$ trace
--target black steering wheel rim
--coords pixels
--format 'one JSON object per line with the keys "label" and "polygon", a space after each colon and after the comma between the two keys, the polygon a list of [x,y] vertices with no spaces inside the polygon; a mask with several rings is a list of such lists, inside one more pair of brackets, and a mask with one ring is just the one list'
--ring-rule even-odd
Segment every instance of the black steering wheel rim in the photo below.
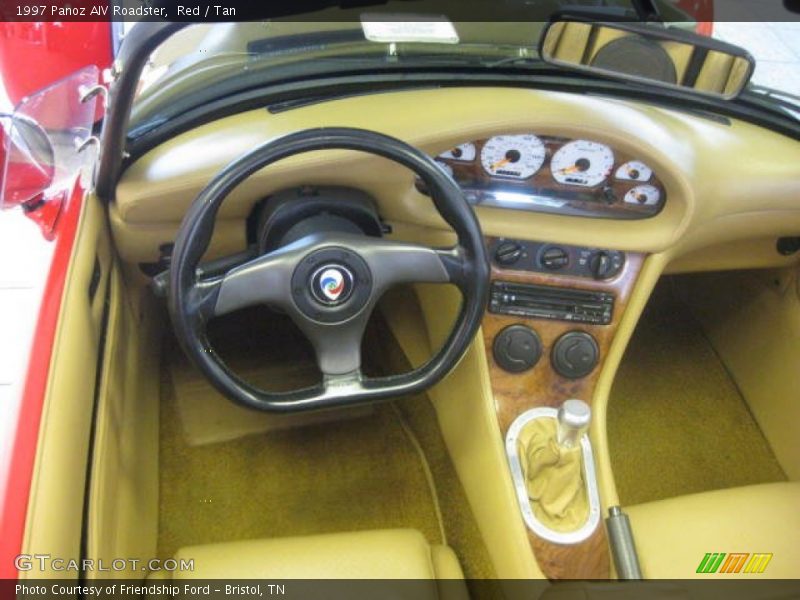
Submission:
{"label": "black steering wheel rim", "polygon": [[[426,154],[404,142],[376,132],[349,128],[319,128],[306,130],[270,141],[250,151],[232,162],[216,175],[197,197],[185,215],[176,238],[171,264],[168,307],[176,336],[185,353],[219,391],[240,405],[268,412],[292,412],[371,402],[419,392],[437,383],[453,369],[467,350],[480,326],[488,295],[489,281],[489,263],[479,223],[457,184]],[[197,279],[197,267],[210,242],[219,208],[232,190],[251,175],[271,164],[294,155],[312,151],[331,149],[355,150],[384,157],[409,168],[424,181],[439,213],[457,234],[458,244],[451,252],[441,254],[451,277],[450,281],[460,289],[463,298],[459,315],[445,343],[424,365],[404,374],[372,379],[335,379],[313,387],[287,392],[269,392],[253,387],[230,370],[212,348],[206,333],[209,304],[217,301],[216,295],[204,293],[204,284]]]}

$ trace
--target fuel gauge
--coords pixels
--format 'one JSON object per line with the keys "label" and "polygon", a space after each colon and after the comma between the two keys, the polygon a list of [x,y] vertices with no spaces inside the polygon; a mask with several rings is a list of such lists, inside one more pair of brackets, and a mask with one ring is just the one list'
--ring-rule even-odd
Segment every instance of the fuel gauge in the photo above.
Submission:
{"label": "fuel gauge", "polygon": [[661,198],[661,194],[659,189],[651,185],[641,185],[635,187],[628,191],[624,198],[625,203],[647,206],[652,206],[657,205]]}

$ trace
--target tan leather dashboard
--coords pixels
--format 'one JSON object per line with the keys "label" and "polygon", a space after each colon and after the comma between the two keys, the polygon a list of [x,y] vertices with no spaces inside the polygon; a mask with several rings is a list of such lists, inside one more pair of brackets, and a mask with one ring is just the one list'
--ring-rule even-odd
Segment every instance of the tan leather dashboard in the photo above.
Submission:
{"label": "tan leather dashboard", "polygon": [[[257,145],[291,132],[310,127],[343,126],[371,129],[398,137],[436,156],[467,140],[482,140],[498,134],[533,131],[542,136],[593,140],[646,163],[657,174],[667,200],[658,215],[638,220],[598,219],[477,206],[476,210],[486,235],[594,246],[649,253],[666,252],[674,258],[681,256],[685,270],[709,269],[719,261],[746,267],[749,255],[736,258],[738,241],[765,266],[797,262],[796,257],[782,257],[773,250],[776,237],[800,234],[800,143],[751,124],[608,98],[532,90],[470,87],[383,93],[324,102],[274,114],[263,108],[220,119],[175,137],[136,161],[122,176],[111,212],[113,230],[122,258],[133,263],[157,261],[160,246],[173,240],[183,214],[196,195],[224,165]],[[301,155],[269,167],[241,185],[221,208],[211,252],[216,255],[241,249],[245,241],[245,219],[257,201],[283,188],[313,184],[342,185],[360,188],[377,199],[382,217],[390,222],[429,228],[445,227],[428,198],[417,189],[412,172],[378,157],[343,151],[327,151]]]}

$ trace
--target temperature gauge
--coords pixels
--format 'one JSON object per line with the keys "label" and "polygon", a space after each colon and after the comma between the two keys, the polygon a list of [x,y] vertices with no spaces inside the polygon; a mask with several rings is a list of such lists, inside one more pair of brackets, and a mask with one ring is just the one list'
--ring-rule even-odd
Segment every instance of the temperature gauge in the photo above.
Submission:
{"label": "temperature gauge", "polygon": [[618,180],[646,182],[651,179],[653,172],[647,165],[639,161],[631,161],[624,164],[618,168],[615,174],[615,178]]}

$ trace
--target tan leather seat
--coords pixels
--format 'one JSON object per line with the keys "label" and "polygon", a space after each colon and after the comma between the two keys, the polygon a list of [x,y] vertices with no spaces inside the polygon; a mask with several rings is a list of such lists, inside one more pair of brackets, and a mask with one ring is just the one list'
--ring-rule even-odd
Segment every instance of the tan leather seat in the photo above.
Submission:
{"label": "tan leather seat", "polygon": [[[631,523],[643,573],[646,578],[740,577],[800,578],[800,482],[785,482],[750,486],[691,495],[634,506],[626,507]],[[772,553],[773,556],[762,574],[697,574],[696,570],[706,553]]]}
{"label": "tan leather seat", "polygon": [[[176,559],[194,559],[194,570],[190,572],[175,572],[172,576],[176,579],[438,579],[463,580],[463,573],[454,552],[448,546],[430,545],[419,531],[407,529],[341,533],[298,537],[242,541],[186,547],[176,553]],[[432,594],[453,597],[453,590],[459,590],[455,597],[466,597],[466,589],[462,581],[458,586],[448,585],[446,594]]]}

